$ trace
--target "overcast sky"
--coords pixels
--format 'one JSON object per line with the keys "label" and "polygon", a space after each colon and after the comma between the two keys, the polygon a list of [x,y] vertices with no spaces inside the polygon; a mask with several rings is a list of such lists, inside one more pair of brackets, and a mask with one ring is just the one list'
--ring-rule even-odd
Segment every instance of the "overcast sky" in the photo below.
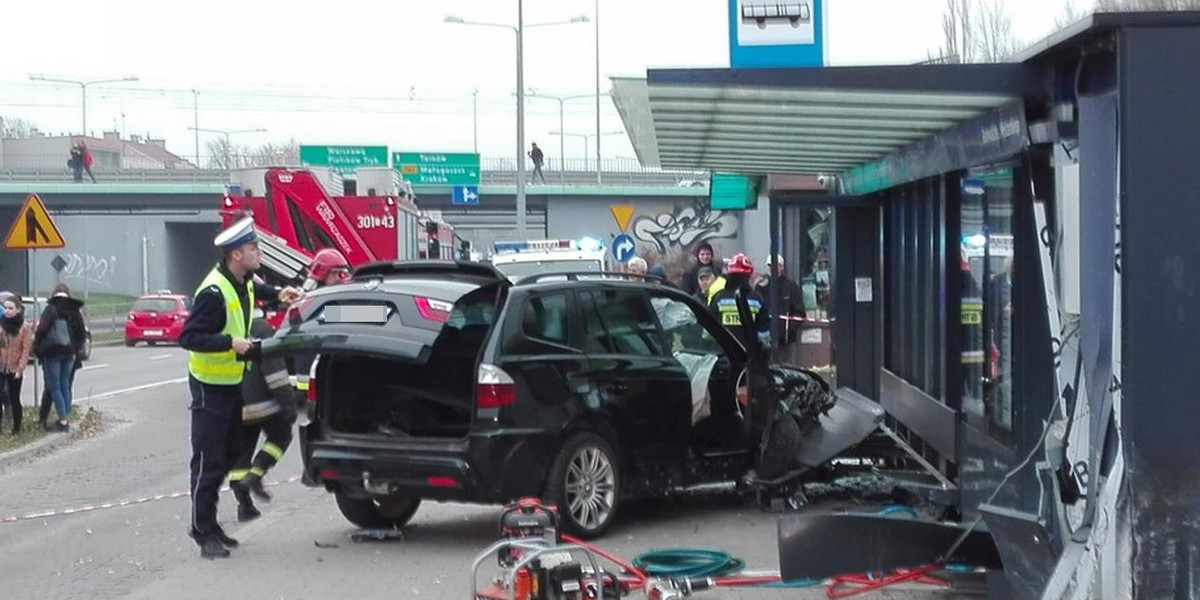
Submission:
{"label": "overcast sky", "polygon": [[[52,133],[80,130],[79,87],[29,82],[31,72],[74,79],[137,76],[140,81],[89,88],[88,127],[92,134],[114,129],[166,138],[171,151],[190,157],[193,153],[193,89],[197,89],[200,127],[227,130],[266,128],[268,132],[237,135],[233,142],[254,145],[293,138],[303,143],[382,144],[397,150],[472,150],[472,90],[478,89],[479,151],[487,157],[514,154],[515,45],[511,31],[443,23],[446,14],[482,22],[516,23],[516,0],[343,0],[332,2],[258,0],[174,2],[143,0],[58,0],[51,2],[6,2],[0,49],[0,116],[25,118]],[[601,72],[605,75],[643,75],[647,67],[728,67],[727,0],[600,0]],[[828,0],[828,58],[831,65],[896,64],[922,61],[941,44],[942,0]],[[528,29],[525,36],[525,87],[556,96],[594,93],[594,23]],[[1065,0],[1006,0],[1017,38],[1030,43],[1049,34]],[[558,102],[529,99],[527,136],[557,157]],[[525,0],[526,24],[593,16],[593,0]],[[595,132],[593,99],[566,102],[566,131],[584,133]],[[633,156],[624,137],[605,137],[605,156]],[[602,132],[623,129],[610,101],[602,99]],[[582,156],[582,139],[567,138],[567,158]]]}

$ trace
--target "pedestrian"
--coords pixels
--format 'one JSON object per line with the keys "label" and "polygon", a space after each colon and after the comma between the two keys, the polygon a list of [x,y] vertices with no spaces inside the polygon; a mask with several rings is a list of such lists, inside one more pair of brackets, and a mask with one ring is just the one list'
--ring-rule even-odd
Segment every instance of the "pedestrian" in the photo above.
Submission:
{"label": "pedestrian", "polygon": [[97,182],[92,170],[94,159],[92,154],[84,141],[80,140],[78,145],[80,152],[83,167],[86,171],[93,184]]}
{"label": "pedestrian", "polygon": [[[752,261],[742,252],[731,258],[724,272],[725,286],[713,295],[710,305],[710,310],[723,326],[738,339],[747,350],[756,355],[760,355],[768,348],[769,338],[769,323],[763,300],[750,284],[750,279],[754,271]],[[750,319],[753,333],[748,336],[743,323],[743,309]],[[744,306],[739,306],[738,298],[744,298]]]}
{"label": "pedestrian", "polygon": [[[53,427],[48,421],[51,409],[54,405],[53,398],[49,387],[43,386],[41,399],[39,409],[38,423],[44,431],[50,431]],[[69,384],[73,391],[74,379],[82,367],[82,354],[77,354],[74,362],[70,377]]]}
{"label": "pedestrian", "polygon": [[531,178],[531,182],[536,178],[540,177],[543,184],[547,183],[543,173],[544,157],[544,152],[538,147],[536,143],[533,143],[531,151],[528,154],[533,163],[534,169],[533,177]]}
{"label": "pedestrian", "polygon": [[712,245],[707,242],[702,242],[696,248],[694,253],[697,263],[684,277],[682,283],[683,290],[690,295],[695,295],[698,290],[698,282],[699,270],[704,267],[708,267],[712,269],[716,277],[722,276],[722,270],[716,259]]}
{"label": "pedestrian", "polygon": [[626,271],[630,281],[640,282],[644,282],[645,280],[644,276],[647,271],[648,266],[646,261],[642,258],[634,255],[628,262],[626,266]]}
{"label": "pedestrian", "polygon": [[651,281],[660,285],[671,287],[673,287],[669,279],[665,266],[661,264],[657,264],[650,267],[647,271],[647,275],[651,276]]}
{"label": "pedestrian", "polygon": [[1,426],[5,397],[11,410],[13,426],[11,431],[13,435],[18,435],[21,431],[22,416],[21,393],[23,378],[32,348],[33,336],[31,325],[24,318],[23,304],[18,296],[4,291],[0,296],[0,303],[3,309],[3,316],[0,316],[0,395],[0,424]]}
{"label": "pedestrian", "polygon": [[714,271],[711,267],[705,266],[699,268],[697,276],[698,290],[693,296],[707,307],[711,301],[710,291],[716,278]]}
{"label": "pedestrian", "polygon": [[[255,519],[261,514],[254,505],[251,495],[269,502],[271,497],[264,487],[262,481],[265,475],[282,457],[292,441],[292,428],[296,420],[296,400],[289,378],[286,361],[281,358],[258,358],[250,362],[241,386],[244,403],[242,413],[243,431],[242,452],[229,475],[230,486],[238,503],[238,521],[243,522]],[[265,339],[273,335],[274,331],[264,318],[258,317],[251,323],[251,334],[254,339]],[[255,455],[260,433],[267,439]]]}
{"label": "pedestrian", "polygon": [[72,377],[78,357],[82,352],[86,339],[86,332],[81,310],[84,303],[70,296],[69,286],[60,282],[53,289],[52,295],[41,315],[34,335],[33,351],[43,365],[45,384],[51,395],[58,419],[52,429],[59,431],[69,431],[69,418],[72,406]]}
{"label": "pedestrian", "polygon": [[[798,284],[788,278],[786,274],[784,258],[780,255],[776,255],[774,261],[769,254],[765,262],[770,272],[755,287],[768,307],[771,307],[773,290],[778,288],[778,311],[770,316],[782,315],[794,318],[801,318],[805,316],[802,291]],[[800,328],[797,323],[788,320],[783,323],[785,332],[782,344],[789,344],[794,341]]]}
{"label": "pedestrian", "polygon": [[210,559],[230,556],[229,548],[238,546],[238,542],[226,534],[217,522],[217,505],[219,489],[240,453],[242,405],[241,386],[247,366],[243,358],[253,347],[248,337],[255,298],[290,303],[300,295],[294,288],[279,289],[255,282],[251,274],[260,267],[260,253],[252,217],[240,220],[216,236],[213,244],[222,250],[222,259],[202,281],[196,291],[192,309],[179,338],[180,346],[189,351],[189,377],[191,424],[190,494],[192,502],[190,535],[199,546],[201,556]]}
{"label": "pedestrian", "polygon": [[84,161],[82,148],[77,144],[73,144],[70,151],[70,156],[67,162],[68,167],[72,170],[74,182],[79,183],[83,181],[82,177],[84,166]]}

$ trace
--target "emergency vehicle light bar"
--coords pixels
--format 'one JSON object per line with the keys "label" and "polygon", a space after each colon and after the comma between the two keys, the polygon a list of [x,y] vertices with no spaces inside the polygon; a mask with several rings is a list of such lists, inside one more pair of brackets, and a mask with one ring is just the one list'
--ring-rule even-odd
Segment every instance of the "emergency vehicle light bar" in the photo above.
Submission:
{"label": "emergency vehicle light bar", "polygon": [[597,239],[585,237],[578,240],[566,239],[533,240],[517,241],[498,241],[493,244],[493,249],[496,254],[528,252],[562,251],[572,251],[576,250],[593,251],[603,248],[603,242]]}

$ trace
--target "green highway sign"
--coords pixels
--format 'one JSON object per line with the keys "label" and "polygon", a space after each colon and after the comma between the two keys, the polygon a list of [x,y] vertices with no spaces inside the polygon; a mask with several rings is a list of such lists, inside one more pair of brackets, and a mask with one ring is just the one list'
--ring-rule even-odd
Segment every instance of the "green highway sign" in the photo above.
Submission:
{"label": "green highway sign", "polygon": [[299,155],[300,161],[303,165],[312,166],[328,167],[342,174],[352,174],[360,167],[388,167],[388,148],[384,146],[315,146],[301,145]]}
{"label": "green highway sign", "polygon": [[480,161],[478,153],[440,153],[392,152],[392,167],[399,171],[405,180],[415,185],[460,186],[477,186],[480,182]]}

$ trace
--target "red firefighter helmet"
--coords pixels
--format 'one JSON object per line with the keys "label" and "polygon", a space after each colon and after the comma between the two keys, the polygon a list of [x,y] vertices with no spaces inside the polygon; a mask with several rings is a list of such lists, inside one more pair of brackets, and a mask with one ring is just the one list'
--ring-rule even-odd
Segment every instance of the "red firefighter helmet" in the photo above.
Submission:
{"label": "red firefighter helmet", "polygon": [[731,258],[727,264],[724,271],[727,274],[736,275],[740,274],[747,275],[753,274],[754,270],[753,264],[749,257],[743,253],[738,253]]}
{"label": "red firefighter helmet", "polygon": [[321,283],[331,274],[337,274],[339,282],[347,281],[350,277],[350,267],[345,257],[337,249],[327,248],[317,252],[309,266],[309,277]]}

